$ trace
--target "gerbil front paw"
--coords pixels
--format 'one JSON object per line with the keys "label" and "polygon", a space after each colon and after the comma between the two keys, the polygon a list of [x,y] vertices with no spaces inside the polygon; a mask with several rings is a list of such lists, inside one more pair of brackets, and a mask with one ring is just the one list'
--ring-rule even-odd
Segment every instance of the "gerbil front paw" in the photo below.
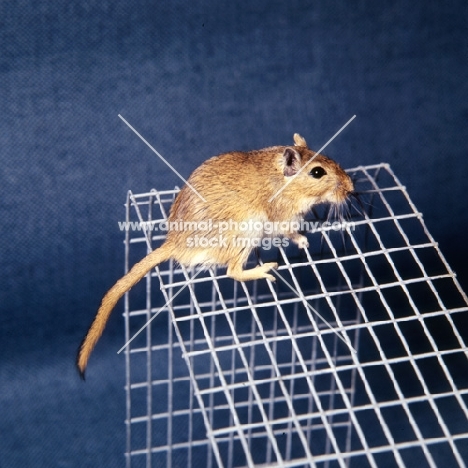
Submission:
{"label": "gerbil front paw", "polygon": [[309,246],[309,244],[306,236],[302,235],[298,233],[294,233],[290,238],[299,248],[303,249],[307,249]]}

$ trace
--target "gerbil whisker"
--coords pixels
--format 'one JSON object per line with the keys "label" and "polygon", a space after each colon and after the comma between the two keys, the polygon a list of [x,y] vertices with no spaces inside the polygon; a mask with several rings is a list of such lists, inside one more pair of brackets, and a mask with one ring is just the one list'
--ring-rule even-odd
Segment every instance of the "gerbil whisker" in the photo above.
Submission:
{"label": "gerbil whisker", "polygon": [[323,258],[324,254],[324,240],[325,232],[322,225],[321,235],[320,244],[320,258]]}
{"label": "gerbil whisker", "polygon": [[358,200],[362,205],[373,206],[373,205],[371,202],[364,198],[363,197],[367,192],[363,191],[365,192],[354,192],[353,198]]}
{"label": "gerbil whisker", "polygon": [[327,210],[326,213],[326,218],[325,216],[326,222],[330,222],[331,217],[332,219],[332,214],[333,206],[335,205],[329,205]]}
{"label": "gerbil whisker", "polygon": [[[350,201],[351,205],[358,213],[360,215],[364,217],[365,215],[366,209],[365,211],[364,203],[361,197],[361,194],[357,192],[351,192],[349,196],[350,196]],[[355,203],[357,203],[357,207]]]}
{"label": "gerbil whisker", "polygon": [[351,200],[346,204],[346,208],[348,213],[349,218],[347,219],[352,219],[353,215],[352,216],[352,211],[353,205],[352,207],[352,202]]}
{"label": "gerbil whisker", "polygon": [[345,237],[343,230],[340,230],[340,235],[342,243],[343,249],[344,254],[347,254],[346,240]]}
{"label": "gerbil whisker", "polygon": [[349,218],[349,212],[348,207],[346,203],[342,203],[338,205],[337,204],[335,208],[337,212],[337,219],[340,223],[341,225],[340,234],[342,242],[344,252],[347,253],[346,242],[346,241],[343,230],[343,224],[345,221],[345,214],[348,220]]}
{"label": "gerbil whisker", "polygon": [[364,212],[362,208],[357,204],[356,203],[354,200],[350,200],[351,209],[355,210],[358,215],[359,216],[364,217]]}
{"label": "gerbil whisker", "polygon": [[349,221],[351,218],[351,214],[349,206],[349,204],[345,202],[345,203],[342,204],[341,209],[341,214],[340,221],[342,222],[346,220],[347,221]]}

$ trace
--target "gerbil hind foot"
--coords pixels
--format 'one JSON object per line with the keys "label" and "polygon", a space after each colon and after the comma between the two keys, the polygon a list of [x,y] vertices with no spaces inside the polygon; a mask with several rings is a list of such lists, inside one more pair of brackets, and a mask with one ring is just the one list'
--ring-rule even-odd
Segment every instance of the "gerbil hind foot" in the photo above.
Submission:
{"label": "gerbil hind foot", "polygon": [[258,279],[267,279],[271,281],[275,281],[275,277],[267,273],[272,269],[276,269],[278,266],[278,264],[273,262],[271,263],[267,263],[248,270],[243,270],[241,266],[233,265],[235,266],[228,266],[227,273],[228,276],[238,281],[248,281]]}

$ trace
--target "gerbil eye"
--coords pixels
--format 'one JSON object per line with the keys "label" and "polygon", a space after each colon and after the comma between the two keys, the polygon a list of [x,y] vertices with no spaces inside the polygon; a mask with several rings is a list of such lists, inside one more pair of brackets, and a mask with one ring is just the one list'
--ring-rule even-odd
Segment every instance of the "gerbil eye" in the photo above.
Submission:
{"label": "gerbil eye", "polygon": [[315,178],[318,179],[326,175],[326,171],[321,167],[319,166],[317,166],[311,169],[313,170],[310,171],[310,175]]}

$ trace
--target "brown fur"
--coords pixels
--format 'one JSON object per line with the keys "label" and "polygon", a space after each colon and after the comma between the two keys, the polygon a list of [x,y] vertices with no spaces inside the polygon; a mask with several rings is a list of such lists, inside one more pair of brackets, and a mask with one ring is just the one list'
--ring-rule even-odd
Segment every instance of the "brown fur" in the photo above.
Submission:
{"label": "brown fur", "polygon": [[[184,186],[176,198],[170,212],[168,222],[212,222],[233,221],[239,223],[250,220],[275,222],[299,220],[314,204],[325,202],[336,204],[343,203],[353,188],[352,181],[336,162],[310,150],[302,136],[294,134],[295,147],[277,146],[249,152],[231,152],[209,159],[194,171],[188,181],[206,201],[202,200],[190,187]],[[265,233],[230,230],[221,233],[227,241],[227,247],[189,247],[191,238],[198,235],[208,239],[216,239],[220,234],[216,226],[212,231],[176,230],[169,229],[165,243],[138,263],[106,293],[96,316],[79,350],[76,364],[83,378],[89,357],[100,336],[117,301],[152,269],[162,262],[171,258],[186,266],[205,265],[227,265],[227,275],[237,280],[242,281],[264,278],[274,280],[269,270],[278,266],[273,262],[247,270],[243,269],[252,248],[241,248],[234,243],[235,237],[263,238]],[[290,231],[281,231],[274,234],[288,237],[301,247],[307,247],[307,239],[299,233]],[[324,168],[327,174],[317,180],[308,173],[317,166]],[[290,179],[294,178],[277,197],[269,201]]]}

